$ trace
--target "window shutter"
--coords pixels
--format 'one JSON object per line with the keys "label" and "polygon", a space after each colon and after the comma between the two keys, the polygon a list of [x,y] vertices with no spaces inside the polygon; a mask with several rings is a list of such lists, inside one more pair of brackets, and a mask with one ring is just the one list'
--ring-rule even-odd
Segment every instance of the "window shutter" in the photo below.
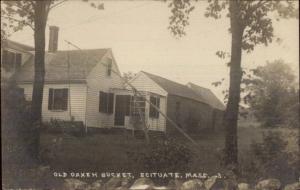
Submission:
{"label": "window shutter", "polygon": [[53,106],[52,107],[53,103],[53,89],[51,88],[49,89],[48,104],[48,110],[52,110]]}
{"label": "window shutter", "polygon": [[126,101],[125,99],[126,103],[125,101],[126,107],[126,111],[125,115],[128,116],[130,115],[130,111],[131,97],[129,94],[127,97],[126,95]]}
{"label": "window shutter", "polygon": [[149,117],[153,118],[154,116],[155,118],[155,108],[151,105],[156,105],[156,101],[155,97],[151,96],[150,97],[150,104],[151,102],[149,113]]}
{"label": "window shutter", "polygon": [[62,89],[62,94],[63,92],[62,99],[62,110],[67,110],[68,108],[68,89],[66,88],[64,89]]}
{"label": "window shutter", "polygon": [[111,113],[109,114],[113,113],[114,98],[114,94],[112,93],[108,93],[108,104],[107,113]]}
{"label": "window shutter", "polygon": [[107,112],[107,102],[108,98],[107,97],[107,93],[105,93],[101,91],[100,90],[99,99],[99,112],[107,113],[105,112]]}
{"label": "window shutter", "polygon": [[[160,108],[160,98],[158,97],[156,98],[157,102],[156,106],[159,108]],[[156,118],[159,118],[159,111],[155,109],[156,114]]]}
{"label": "window shutter", "polygon": [[19,70],[21,66],[22,56],[22,54],[18,53],[16,55],[16,62],[15,66],[16,70]]}
{"label": "window shutter", "polygon": [[149,113],[149,117],[153,118],[157,118],[159,117],[159,113],[157,109],[153,106],[152,105],[154,105],[159,108],[160,108],[160,98],[156,97],[150,96],[150,101],[151,103]]}
{"label": "window shutter", "polygon": [[8,51],[7,50],[3,50],[2,61],[1,63],[3,68],[7,68],[8,62]]}

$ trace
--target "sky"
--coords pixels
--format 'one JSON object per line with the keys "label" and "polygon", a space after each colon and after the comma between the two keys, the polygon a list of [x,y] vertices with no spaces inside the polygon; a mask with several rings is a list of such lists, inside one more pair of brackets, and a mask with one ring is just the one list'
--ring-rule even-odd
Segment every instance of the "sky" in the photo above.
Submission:
{"label": "sky", "polygon": [[[180,39],[173,37],[168,29],[170,10],[167,3],[147,0],[137,1],[104,1],[104,10],[93,9],[89,4],[78,0],[70,0],[58,6],[49,13],[48,26],[54,25],[59,27],[59,50],[75,49],[68,45],[64,40],[71,42],[82,49],[107,48],[111,48],[115,57],[121,73],[130,72],[136,73],[141,70],[158,75],[183,84],[191,82],[210,89],[221,99],[223,99],[222,91],[229,87],[227,81],[221,87],[215,87],[210,84],[225,78],[228,82],[229,70],[225,63],[229,60],[222,60],[216,56],[216,52],[220,50],[230,52],[231,37],[228,31],[229,23],[228,18],[222,18],[218,20],[204,17],[206,2],[200,0],[196,5],[196,9],[191,13],[190,20],[190,24],[186,30],[188,34]],[[274,18],[273,23],[275,36],[282,39],[280,43],[274,42],[268,46],[257,46],[251,54],[243,53],[242,62],[242,68],[254,68],[258,66],[262,66],[268,61],[272,61],[278,59],[282,59],[289,64],[298,77],[299,67],[299,35],[298,20],[293,19],[277,21]],[[33,31],[29,27],[13,34],[9,39],[33,46]],[[49,30],[47,26],[46,35],[48,43]]]}

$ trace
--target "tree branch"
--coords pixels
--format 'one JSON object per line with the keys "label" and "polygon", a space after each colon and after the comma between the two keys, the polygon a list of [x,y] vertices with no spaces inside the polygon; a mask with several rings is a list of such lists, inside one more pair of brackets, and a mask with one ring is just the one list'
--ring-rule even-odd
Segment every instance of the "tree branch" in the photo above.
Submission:
{"label": "tree branch", "polygon": [[33,29],[33,26],[29,23],[24,20],[21,20],[13,18],[8,16],[2,16],[4,15],[0,16],[3,18],[10,19],[18,23],[19,24],[23,23],[24,24],[27,26],[28,26]]}
{"label": "tree branch", "polygon": [[55,4],[54,3],[51,7],[50,5],[49,11],[50,10],[65,2],[69,0],[63,0],[59,2]]}

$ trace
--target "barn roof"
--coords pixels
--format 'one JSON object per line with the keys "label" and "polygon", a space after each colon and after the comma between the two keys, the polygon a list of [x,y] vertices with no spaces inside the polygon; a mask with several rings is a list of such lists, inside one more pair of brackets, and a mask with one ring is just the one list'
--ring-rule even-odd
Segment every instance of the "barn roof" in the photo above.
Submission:
{"label": "barn roof", "polygon": [[[76,50],[62,51],[58,51],[54,53],[46,52],[45,57],[45,82],[60,82],[64,81],[68,82],[77,81],[81,81],[85,80],[88,74],[97,64],[101,59],[110,49],[93,49],[91,50]],[[19,72],[16,73],[16,81],[21,82],[32,82],[34,78],[34,56],[32,56],[21,68]]]}
{"label": "barn roof", "polygon": [[225,106],[224,105],[215,95],[211,90],[197,85],[192,83],[189,83],[186,85],[196,93],[202,97],[206,102],[214,108],[221,110],[225,110]]}
{"label": "barn roof", "polygon": [[160,86],[166,91],[169,93],[167,94],[175,95],[191,99],[202,102],[208,104],[202,97],[186,86],[182,84],[175,82],[159,76],[142,71],[142,73],[146,74],[147,76]]}

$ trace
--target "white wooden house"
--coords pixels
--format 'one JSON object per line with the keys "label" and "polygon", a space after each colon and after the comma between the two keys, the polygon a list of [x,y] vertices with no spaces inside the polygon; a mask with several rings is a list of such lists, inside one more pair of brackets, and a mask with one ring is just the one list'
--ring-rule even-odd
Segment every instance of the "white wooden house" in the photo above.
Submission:
{"label": "white wooden house", "polygon": [[[146,99],[157,107],[159,107],[161,112],[173,121],[180,127],[187,132],[198,132],[203,129],[219,130],[222,126],[223,112],[225,108],[218,98],[209,90],[190,83],[187,85],[180,84],[162,77],[142,71],[141,71],[129,82],[139,91],[144,92]],[[147,101],[146,104],[146,123],[150,130],[161,131],[165,132],[169,134],[177,131],[173,125],[164,117],[151,107]]]}
{"label": "white wooden house", "polygon": [[[92,127],[110,127],[114,126],[114,110],[116,95],[113,89],[123,89],[123,83],[121,78],[112,72],[112,70],[120,74],[118,67],[112,53],[111,49],[97,49],[93,50],[80,50],[49,52],[46,55],[45,72],[45,81],[42,108],[42,117],[43,121],[49,121],[55,119],[81,121],[87,126]],[[31,101],[34,75],[34,61],[33,57],[25,63],[15,77],[17,84],[24,89],[24,93],[27,100]]]}
{"label": "white wooden house", "polygon": [[[58,27],[50,27],[50,32],[49,51],[45,53],[45,77],[42,107],[42,120],[46,122],[53,119],[69,121],[81,121],[87,128],[91,127],[96,128],[120,128],[133,130],[134,129],[141,130],[146,126],[149,130],[170,133],[174,132],[174,127],[169,123],[163,115],[166,115],[186,131],[193,131],[204,128],[216,128],[216,120],[220,121],[224,107],[214,95],[214,98],[204,96],[212,96],[212,93],[205,93],[206,91],[195,85],[183,85],[150,73],[144,72],[140,72],[130,81],[138,92],[137,93],[127,85],[122,80],[120,71],[111,49],[95,49],[79,50],[57,51]],[[2,58],[1,64],[13,73],[11,78],[15,80],[24,93],[26,100],[31,101],[32,96],[34,73],[34,48],[11,41],[0,50],[6,52]],[[159,108],[160,112],[151,106],[149,102]],[[215,114],[215,110],[219,110],[219,114]],[[21,55],[17,54],[21,51]],[[14,54],[7,52],[14,52]]]}

